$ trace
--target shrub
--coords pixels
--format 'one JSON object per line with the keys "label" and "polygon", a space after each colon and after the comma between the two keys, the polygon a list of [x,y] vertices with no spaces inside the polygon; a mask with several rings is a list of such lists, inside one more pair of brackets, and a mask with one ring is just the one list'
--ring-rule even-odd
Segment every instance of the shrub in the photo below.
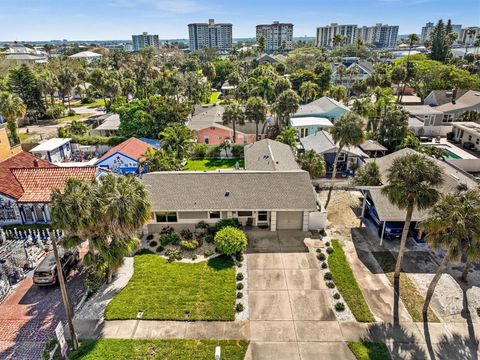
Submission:
{"label": "shrub", "polygon": [[345,310],[345,306],[344,303],[340,302],[337,302],[335,305],[335,310],[339,312],[343,311]]}
{"label": "shrub", "polygon": [[325,245],[326,247],[330,247],[330,242],[326,242]]}
{"label": "shrub", "polygon": [[321,229],[320,231],[320,235],[325,236],[327,235],[325,229]]}
{"label": "shrub", "polygon": [[169,257],[168,258],[168,262],[172,262],[175,260],[181,260],[183,257],[182,253],[179,250],[175,249],[167,249],[165,252],[165,256]]}
{"label": "shrub", "polygon": [[236,276],[236,280],[238,281],[242,281],[244,278],[244,277],[243,273],[238,273]]}
{"label": "shrub", "polygon": [[328,247],[326,250],[326,251],[328,254],[332,254],[334,251],[335,250],[331,247]]}
{"label": "shrub", "polygon": [[240,262],[242,262],[244,259],[244,257],[242,253],[237,253],[235,256],[236,260]]}
{"label": "shrub", "polygon": [[101,271],[89,271],[85,278],[84,283],[84,284],[89,290],[89,294],[92,294],[98,291],[98,290],[106,280],[105,276],[105,272]]}
{"label": "shrub", "polygon": [[317,254],[319,254],[323,253],[323,252],[321,248],[317,248],[316,250]]}
{"label": "shrub", "polygon": [[244,287],[243,283],[239,282],[241,283],[237,283],[236,288],[238,290],[242,290]]}
{"label": "shrub", "polygon": [[193,238],[193,234],[191,230],[187,229],[183,229],[180,231],[180,235],[183,239],[188,240],[192,240]]}
{"label": "shrub", "polygon": [[241,292],[237,292],[237,297],[238,299],[243,298],[243,293]]}
{"label": "shrub", "polygon": [[203,159],[207,156],[208,150],[209,150],[207,145],[205,144],[196,144],[193,149],[192,157],[196,159]]}
{"label": "shrub", "polygon": [[228,226],[217,232],[214,239],[215,244],[217,247],[219,252],[226,255],[232,255],[242,251],[246,248],[248,244],[248,240],[246,235],[243,231],[239,229],[234,227]]}
{"label": "shrub", "polygon": [[163,252],[165,249],[161,244],[160,247],[159,245],[156,249],[156,252],[159,253]]}
{"label": "shrub", "polygon": [[335,288],[335,284],[331,281],[330,281],[326,283],[327,287],[332,289]]}
{"label": "shrub", "polygon": [[151,240],[155,237],[154,236],[153,234],[149,234],[146,238],[147,240]]}
{"label": "shrub", "polygon": [[214,235],[209,234],[205,236],[204,239],[206,242],[211,244],[214,243]]}
{"label": "shrub", "polygon": [[45,345],[42,355],[42,360],[49,360],[50,358],[50,352],[53,351],[53,350],[55,346],[58,342],[56,338],[55,337],[48,340],[48,341]]}
{"label": "shrub", "polygon": [[180,247],[185,250],[192,251],[196,249],[199,245],[197,240],[187,241],[188,240],[184,240],[180,241]]}
{"label": "shrub", "polygon": [[47,117],[55,120],[63,116],[65,111],[65,109],[63,105],[54,105],[48,107],[45,114],[46,114]]}
{"label": "shrub", "polygon": [[213,146],[208,149],[207,157],[210,158],[219,158],[221,154],[221,150],[220,147],[216,146]]}
{"label": "shrub", "polygon": [[220,220],[212,226],[212,232],[215,233],[226,227],[228,227],[241,228],[241,224],[239,223],[238,219],[234,218],[230,219],[224,219]]}
{"label": "shrub", "polygon": [[162,234],[159,239],[160,243],[161,244],[165,246],[165,245],[172,244],[178,244],[180,240],[180,236],[178,234],[174,233],[165,233],[167,234]]}
{"label": "shrub", "polygon": [[237,312],[241,312],[245,309],[244,308],[243,304],[239,303],[236,305],[236,310]]}
{"label": "shrub", "polygon": [[326,258],[325,254],[321,253],[317,255],[317,258],[321,261],[325,261],[326,259]]}
{"label": "shrub", "polygon": [[87,97],[82,98],[80,102],[82,104],[89,104],[94,102],[95,100],[92,98],[87,96]]}
{"label": "shrub", "polygon": [[173,227],[169,226],[164,226],[166,227],[163,227],[160,233],[161,235],[164,234],[170,234],[174,233],[174,231]]}
{"label": "shrub", "polygon": [[322,262],[321,267],[323,269],[329,268],[328,267],[328,266],[326,262]]}
{"label": "shrub", "polygon": [[204,252],[204,256],[207,257],[209,257],[213,255],[214,254],[214,250],[212,249],[206,249]]}
{"label": "shrub", "polygon": [[324,274],[324,280],[332,280],[333,278],[333,276],[331,272],[328,272]]}
{"label": "shrub", "polygon": [[197,255],[195,254],[193,254],[191,258],[193,259],[191,260],[196,260],[197,259]]}
{"label": "shrub", "polygon": [[210,225],[208,224],[204,221],[201,221],[195,225],[195,228],[198,229],[206,230],[208,232],[210,229]]}
{"label": "shrub", "polygon": [[238,264],[237,262],[237,267],[240,268],[242,267],[242,263],[240,261]]}
{"label": "shrub", "polygon": [[153,240],[149,242],[149,246],[152,247],[156,247],[158,245],[157,241]]}
{"label": "shrub", "polygon": [[67,116],[75,116],[76,114],[76,112],[72,109],[70,109],[67,114],[69,115]]}
{"label": "shrub", "polygon": [[233,145],[231,149],[232,156],[235,158],[243,158],[244,156],[244,147],[241,145]]}
{"label": "shrub", "polygon": [[112,137],[98,136],[76,136],[74,135],[71,142],[76,144],[92,146],[99,145],[104,145],[115,146],[123,142],[128,139],[126,137],[116,136]]}
{"label": "shrub", "polygon": [[340,294],[339,293],[335,293],[333,296],[333,298],[337,300],[340,299]]}

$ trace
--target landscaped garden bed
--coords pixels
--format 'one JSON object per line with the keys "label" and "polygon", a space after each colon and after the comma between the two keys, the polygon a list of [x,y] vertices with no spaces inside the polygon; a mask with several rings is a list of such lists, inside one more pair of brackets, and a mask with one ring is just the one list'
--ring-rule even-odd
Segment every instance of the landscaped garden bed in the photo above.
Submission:
{"label": "landscaped garden bed", "polygon": [[244,159],[238,158],[229,158],[225,159],[219,158],[213,159],[189,160],[182,170],[186,171],[200,171],[222,169],[234,169],[237,163],[242,170],[244,167]]}
{"label": "landscaped garden bed", "polygon": [[[420,293],[413,282],[408,276],[408,275],[402,272],[400,275],[400,297],[410,315],[415,322],[423,322],[422,310],[425,298]],[[388,251],[381,251],[377,252],[372,252],[372,254],[386,275],[392,285],[394,285],[394,273],[396,261],[395,257]],[[429,308],[428,316],[429,322],[441,322],[431,308]]]}
{"label": "landscaped garden bed", "polygon": [[[215,351],[216,346],[221,346],[221,359],[240,360],[244,359],[248,345],[248,341],[236,340],[203,340],[181,339],[103,339],[94,340],[81,340],[80,347],[77,351],[68,351],[68,358],[72,360],[80,359],[85,360],[115,360],[119,359],[132,360],[148,359],[149,360],[175,360],[179,359],[200,360],[209,360],[214,359]],[[54,359],[61,359],[58,350]]]}
{"label": "landscaped garden bed", "polygon": [[347,345],[354,355],[358,360],[388,360],[392,358],[385,343],[375,342],[366,342],[357,341],[353,342],[348,342]]}

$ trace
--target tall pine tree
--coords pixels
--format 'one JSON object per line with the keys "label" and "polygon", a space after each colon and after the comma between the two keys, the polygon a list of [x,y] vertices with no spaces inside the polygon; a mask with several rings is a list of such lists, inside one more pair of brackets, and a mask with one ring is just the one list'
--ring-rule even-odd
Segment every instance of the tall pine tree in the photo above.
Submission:
{"label": "tall pine tree", "polygon": [[451,31],[452,27],[450,22],[449,31],[442,20],[439,20],[432,32],[430,36],[431,50],[430,58],[444,63],[448,60],[450,52],[451,42],[448,31],[452,32]]}
{"label": "tall pine tree", "polygon": [[31,69],[25,64],[23,64],[18,68],[10,70],[8,81],[8,83],[12,91],[18,95],[23,101],[27,108],[27,115],[29,118],[36,119],[43,117],[45,110],[45,106],[43,103],[40,88],[37,80]]}

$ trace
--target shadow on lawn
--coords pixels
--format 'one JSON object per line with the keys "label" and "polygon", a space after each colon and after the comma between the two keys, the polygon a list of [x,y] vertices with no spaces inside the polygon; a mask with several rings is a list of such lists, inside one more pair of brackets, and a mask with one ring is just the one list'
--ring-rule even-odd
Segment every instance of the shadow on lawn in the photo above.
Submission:
{"label": "shadow on lawn", "polygon": [[209,259],[207,263],[209,267],[217,271],[225,270],[234,266],[234,263],[231,257],[224,255],[220,255],[220,256]]}

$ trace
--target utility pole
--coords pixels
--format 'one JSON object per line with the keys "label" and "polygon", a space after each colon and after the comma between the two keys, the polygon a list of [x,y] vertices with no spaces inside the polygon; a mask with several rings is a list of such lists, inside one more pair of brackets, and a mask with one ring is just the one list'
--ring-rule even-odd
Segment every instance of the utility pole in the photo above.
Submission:
{"label": "utility pole", "polygon": [[75,332],[72,318],[70,305],[66,289],[63,271],[58,251],[57,244],[57,237],[55,237],[52,242],[53,249],[56,263],[57,270],[57,274],[59,282],[61,293],[64,305],[65,311],[73,345],[73,349],[76,350],[78,349],[78,340]]}

